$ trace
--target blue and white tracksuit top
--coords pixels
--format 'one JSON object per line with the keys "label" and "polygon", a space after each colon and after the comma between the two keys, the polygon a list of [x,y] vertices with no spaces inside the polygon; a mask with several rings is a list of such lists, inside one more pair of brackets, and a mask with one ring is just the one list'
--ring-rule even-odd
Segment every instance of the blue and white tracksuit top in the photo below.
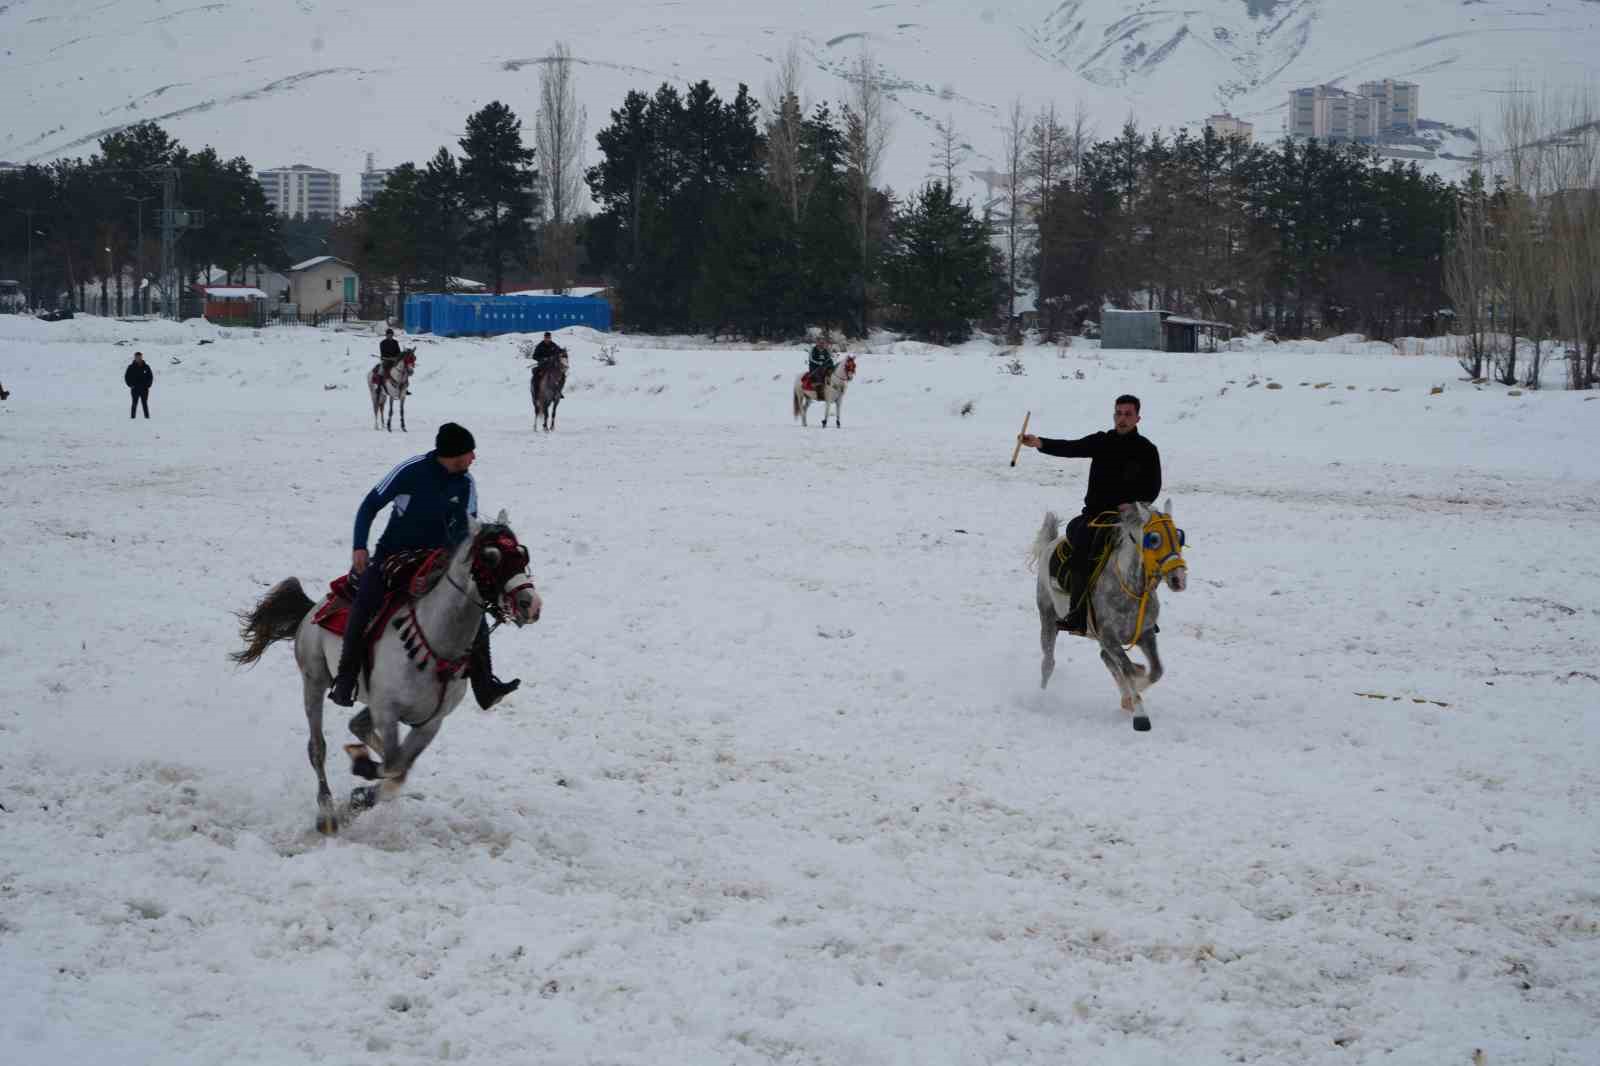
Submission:
{"label": "blue and white tracksuit top", "polygon": [[376,555],[381,556],[408,549],[452,547],[468,536],[468,517],[477,518],[476,484],[470,473],[451,474],[438,462],[435,450],[400,463],[369,492],[358,509],[354,524],[353,545],[355,550],[365,549],[372,522],[383,507],[392,504],[391,518],[377,545]]}

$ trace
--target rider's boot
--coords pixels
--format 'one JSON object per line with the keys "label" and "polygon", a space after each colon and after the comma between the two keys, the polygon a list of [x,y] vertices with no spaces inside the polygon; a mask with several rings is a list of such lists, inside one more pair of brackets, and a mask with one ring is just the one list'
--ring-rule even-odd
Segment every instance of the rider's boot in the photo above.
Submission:
{"label": "rider's boot", "polygon": [[348,614],[337,673],[328,698],[339,706],[350,707],[354,705],[358,677],[363,664],[366,643],[365,633],[371,617],[370,593],[363,597],[362,592],[369,581],[375,583],[375,589],[381,597],[381,578],[375,566],[369,565],[353,598]]}
{"label": "rider's boot", "polygon": [[1074,634],[1084,635],[1087,631],[1087,620],[1088,596],[1086,588],[1088,576],[1069,570],[1067,586],[1068,595],[1071,607],[1067,616],[1060,624],[1060,628]]}
{"label": "rider's boot", "polygon": [[337,674],[328,695],[330,702],[348,708],[354,706],[357,682],[363,659],[362,648],[364,641],[361,634],[364,624],[358,628],[355,624],[355,610],[352,606],[351,617],[345,630]]}
{"label": "rider's boot", "polygon": [[494,676],[490,657],[489,634],[487,623],[481,623],[472,649],[469,665],[469,678],[475,698],[482,709],[490,709],[504,697],[520,687],[520,678],[504,682]]}

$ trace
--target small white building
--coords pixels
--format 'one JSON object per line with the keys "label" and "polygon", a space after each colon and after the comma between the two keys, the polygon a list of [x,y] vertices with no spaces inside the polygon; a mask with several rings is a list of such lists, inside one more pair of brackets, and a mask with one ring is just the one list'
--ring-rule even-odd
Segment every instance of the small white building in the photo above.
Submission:
{"label": "small white building", "polygon": [[315,314],[341,310],[345,305],[353,308],[358,304],[360,296],[359,276],[352,264],[333,256],[319,256],[291,266],[285,273],[288,282],[289,302],[297,306],[301,314]]}

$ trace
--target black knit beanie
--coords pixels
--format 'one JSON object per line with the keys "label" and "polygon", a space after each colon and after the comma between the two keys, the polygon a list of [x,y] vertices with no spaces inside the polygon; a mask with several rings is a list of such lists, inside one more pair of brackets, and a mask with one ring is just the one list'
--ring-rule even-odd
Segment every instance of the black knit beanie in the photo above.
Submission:
{"label": "black knit beanie", "polygon": [[435,447],[437,455],[442,458],[448,458],[460,456],[475,450],[475,442],[471,433],[463,427],[453,422],[447,422],[440,427],[436,435]]}

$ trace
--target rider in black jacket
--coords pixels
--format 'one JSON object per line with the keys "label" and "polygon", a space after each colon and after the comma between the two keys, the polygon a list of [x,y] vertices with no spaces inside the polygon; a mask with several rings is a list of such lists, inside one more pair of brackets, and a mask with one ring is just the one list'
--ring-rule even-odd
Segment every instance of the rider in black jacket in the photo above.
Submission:
{"label": "rider in black jacket", "polygon": [[1086,630],[1087,582],[1092,565],[1091,547],[1094,531],[1088,522],[1104,511],[1115,511],[1122,503],[1153,502],[1159,494],[1162,482],[1159,451],[1155,445],[1139,433],[1140,403],[1137,397],[1125,394],[1114,401],[1114,428],[1074,440],[1049,439],[1029,434],[1020,436],[1021,443],[1052,456],[1092,459],[1083,511],[1068,523],[1066,535],[1072,549],[1068,562],[1074,587],[1072,610],[1064,624],[1069,631],[1082,633]]}

